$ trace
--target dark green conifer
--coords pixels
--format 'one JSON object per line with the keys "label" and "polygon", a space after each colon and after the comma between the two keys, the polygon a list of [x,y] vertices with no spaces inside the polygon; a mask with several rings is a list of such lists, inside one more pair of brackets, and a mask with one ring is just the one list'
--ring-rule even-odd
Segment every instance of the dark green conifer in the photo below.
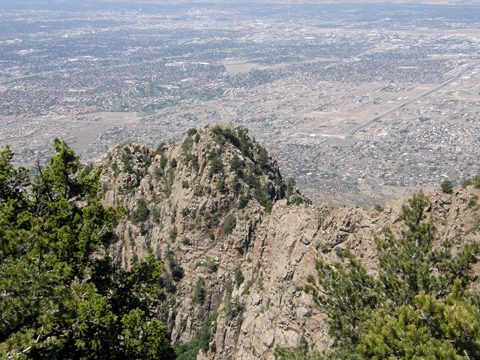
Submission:
{"label": "dark green conifer", "polygon": [[[376,243],[378,254],[378,277],[370,276],[361,262],[348,250],[338,252],[343,261],[330,266],[321,259],[316,262],[318,274],[318,286],[313,275],[307,279],[310,284],[305,287],[306,291],[313,292],[315,302],[326,310],[330,327],[330,334],[335,341],[338,358],[350,358],[358,355],[358,347],[368,330],[372,331],[372,321],[383,325],[380,312],[391,315],[399,322],[404,311],[417,311],[422,306],[416,303],[418,296],[423,297],[424,301],[438,301],[448,304],[447,297],[454,291],[465,291],[476,278],[470,275],[468,269],[477,262],[477,257],[480,252],[478,243],[468,244],[453,257],[451,250],[454,242],[448,240],[434,247],[434,242],[436,229],[431,218],[425,213],[429,206],[428,198],[421,192],[414,195],[403,208],[401,218],[407,228],[401,232],[401,237],[396,237],[390,229],[386,228],[384,238],[377,238]],[[439,332],[436,339],[443,342],[446,338]],[[403,306],[411,307],[406,310],[401,310]]]}
{"label": "dark green conifer", "polygon": [[8,147],[0,153],[0,269],[0,354],[1,358],[104,359],[144,358],[149,359],[173,359],[174,355],[162,323],[154,318],[153,310],[158,300],[158,280],[163,266],[152,255],[138,262],[128,271],[117,269],[108,255],[100,256],[114,239],[112,224],[124,214],[120,208],[104,208],[100,200],[101,188],[99,184],[100,168],[85,172],[78,156],[63,142],[55,138],[54,147],[56,154],[45,168],[37,167],[37,174],[30,181],[28,171],[10,165],[13,155]]}

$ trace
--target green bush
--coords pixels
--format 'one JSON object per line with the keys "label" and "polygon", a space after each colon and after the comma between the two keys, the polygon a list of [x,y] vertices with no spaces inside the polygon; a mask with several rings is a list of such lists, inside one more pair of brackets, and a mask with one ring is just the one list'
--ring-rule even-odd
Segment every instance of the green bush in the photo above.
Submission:
{"label": "green bush", "polygon": [[228,189],[226,185],[225,181],[223,178],[219,180],[216,186],[216,189],[220,191],[221,193],[225,193],[229,190]]}
{"label": "green bush", "polygon": [[271,213],[273,206],[273,204],[271,200],[269,200],[271,199],[267,200],[265,207],[265,212],[269,214]]}
{"label": "green bush", "polygon": [[130,217],[130,221],[135,225],[146,220],[150,212],[150,211],[147,206],[147,202],[146,202],[145,198],[141,198],[137,200],[137,207],[132,213]]}
{"label": "green bush", "polygon": [[215,136],[213,140],[219,145],[222,146],[225,144],[225,138],[221,137],[223,136],[218,135],[216,136]]}
{"label": "green bush", "polygon": [[184,276],[184,270],[179,263],[175,257],[173,252],[169,249],[168,249],[165,257],[171,273],[172,279],[176,282],[180,281]]}
{"label": "green bush", "polygon": [[126,148],[125,146],[124,151],[122,154],[121,160],[123,164],[123,168],[124,172],[129,173],[133,173],[134,171],[132,166],[132,162],[133,156],[132,156],[127,146]]}
{"label": "green bush", "polygon": [[447,194],[449,194],[453,193],[453,184],[450,180],[446,180],[442,182],[441,187],[442,191]]}
{"label": "green bush", "polygon": [[185,165],[187,166],[191,165],[193,167],[198,167],[199,165],[198,160],[198,156],[196,155],[191,154],[187,154],[185,158]]}
{"label": "green bush", "polygon": [[86,175],[91,175],[89,174],[93,171],[94,167],[92,163],[87,164],[84,168],[83,171]]}
{"label": "green bush", "polygon": [[287,181],[287,195],[289,198],[292,194],[293,195],[295,184],[296,186],[295,180],[293,178],[289,178]]}
{"label": "green bush", "polygon": [[162,155],[163,155],[163,154],[165,150],[166,143],[164,142],[163,142],[159,144],[155,152],[155,154]]}
{"label": "green bush", "polygon": [[216,322],[218,315],[216,311],[204,322],[200,329],[196,332],[194,336],[188,343],[184,344],[179,343],[175,348],[175,352],[177,356],[177,360],[196,360],[199,352],[201,350],[207,353],[209,348],[209,344],[213,338],[216,331]]}
{"label": "green bush", "polygon": [[240,268],[236,270],[235,275],[235,282],[238,288],[242,283],[243,283],[245,279],[242,272]]}
{"label": "green bush", "polygon": [[197,196],[202,196],[203,194],[203,187],[202,185],[198,185],[198,188],[194,191],[194,195]]}
{"label": "green bush", "polygon": [[160,222],[160,218],[161,214],[160,209],[159,209],[156,207],[154,207],[151,213],[151,215],[152,221],[159,225]]}
{"label": "green bush", "polygon": [[262,148],[259,153],[258,162],[261,168],[266,168],[268,167],[269,157],[267,150],[264,148]]}
{"label": "green bush", "polygon": [[262,189],[258,188],[256,188],[253,193],[253,197],[258,201],[260,205],[265,206],[267,201],[267,197],[265,193]]}
{"label": "green bush", "polygon": [[250,289],[253,284],[253,281],[249,280],[247,283],[247,284],[244,290],[243,290],[241,295],[243,296],[244,295],[250,295]]}
{"label": "green bush", "polygon": [[212,160],[211,161],[209,175],[210,177],[217,173],[221,172],[223,168],[223,163],[220,157],[216,157]]}
{"label": "green bush", "polygon": [[261,184],[259,179],[253,172],[249,171],[244,175],[244,181],[249,187],[254,189],[259,188],[260,188]]}
{"label": "green bush", "polygon": [[469,201],[467,208],[468,209],[472,208],[477,204],[478,196],[476,195],[474,195]]}
{"label": "green bush", "polygon": [[236,226],[236,219],[234,215],[233,214],[229,214],[227,217],[223,226],[223,230],[225,234],[231,234]]}
{"label": "green bush", "polygon": [[193,144],[193,140],[189,137],[187,137],[183,142],[181,146],[181,147],[184,152],[184,153],[188,152],[191,148]]}
{"label": "green bush", "polygon": [[477,175],[474,179],[473,181],[475,189],[476,188],[480,188],[480,175]]}
{"label": "green bush", "polygon": [[237,189],[237,188],[240,184],[239,180],[237,176],[236,175],[232,181],[231,186],[232,189]]}
{"label": "green bush", "polygon": [[160,169],[165,169],[166,166],[168,162],[167,158],[162,154],[160,160],[160,164],[159,162]]}
{"label": "green bush", "polygon": [[243,174],[242,170],[245,166],[244,162],[239,158],[237,154],[235,154],[229,162],[229,163],[231,166],[232,171],[234,171],[237,175],[241,177]]}
{"label": "green bush", "polygon": [[465,189],[465,188],[474,184],[472,179],[465,179],[462,184],[462,188]]}
{"label": "green bush", "polygon": [[300,196],[293,196],[287,200],[287,207],[288,205],[292,205],[294,204],[298,206],[299,205],[304,203],[303,198]]}
{"label": "green bush", "polygon": [[172,242],[174,242],[178,234],[178,232],[176,226],[173,227],[173,228],[169,230],[169,238],[170,238]]}
{"label": "green bush", "polygon": [[237,208],[241,210],[242,209],[246,207],[248,203],[248,199],[245,197],[241,195],[238,200],[237,205],[236,203]]}
{"label": "green bush", "polygon": [[142,221],[139,226],[139,229],[140,235],[144,236],[142,235],[145,235],[147,233],[147,229],[146,229],[144,224]]}
{"label": "green bush", "polygon": [[194,292],[192,299],[193,304],[200,304],[200,305],[204,303],[206,293],[205,286],[205,281],[203,278],[199,278],[199,279],[196,284]]}

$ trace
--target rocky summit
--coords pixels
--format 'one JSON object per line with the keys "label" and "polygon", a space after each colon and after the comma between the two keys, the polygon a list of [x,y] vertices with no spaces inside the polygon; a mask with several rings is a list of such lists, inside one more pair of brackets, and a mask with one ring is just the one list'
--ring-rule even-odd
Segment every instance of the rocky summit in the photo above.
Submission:
{"label": "rocky summit", "polygon": [[[243,129],[228,125],[189,130],[180,144],[161,143],[156,150],[131,141],[108,152],[97,165],[101,166],[105,205],[122,205],[128,215],[116,225],[117,241],[109,250],[117,265],[129,269],[134,263],[152,253],[163,262],[161,303],[156,316],[165,323],[180,359],[272,359],[275,346],[294,347],[306,341],[311,349],[321,351],[331,346],[325,312],[312,301],[312,295],[302,290],[308,276],[315,275],[315,260],[321,258],[328,263],[340,262],[342,249],[348,249],[360,258],[371,274],[376,272],[375,237],[382,237],[384,227],[390,227],[394,233],[399,233],[405,224],[399,219],[405,200],[399,200],[369,209],[343,207],[336,209],[329,205],[315,206],[300,193],[293,179],[283,180],[276,160]],[[440,190],[426,194],[431,204],[426,213],[433,218],[438,229],[435,241],[439,242],[448,238],[461,238],[463,243],[478,241],[480,222],[477,214],[479,190],[469,186],[447,195]],[[479,269],[475,266],[472,271],[479,274]]]}

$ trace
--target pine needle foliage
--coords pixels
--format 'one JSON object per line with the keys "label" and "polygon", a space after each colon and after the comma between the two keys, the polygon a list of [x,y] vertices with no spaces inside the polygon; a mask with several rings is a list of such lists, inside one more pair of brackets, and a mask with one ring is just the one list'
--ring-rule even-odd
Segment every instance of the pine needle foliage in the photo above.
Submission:
{"label": "pine needle foliage", "polygon": [[100,167],[87,173],[76,155],[65,142],[55,139],[53,147],[56,154],[43,169],[37,164],[37,175],[31,177],[26,169],[12,167],[13,154],[7,146],[0,156],[0,358],[97,359],[172,359],[174,354],[167,338],[165,326],[154,317],[152,310],[157,303],[158,281],[162,266],[152,255],[139,262],[128,271],[116,268],[105,250],[114,239],[113,223],[124,215],[121,208],[104,208],[101,202]]}
{"label": "pine needle foliage", "polygon": [[[401,219],[406,226],[398,238],[388,227],[384,232],[384,237],[375,239],[378,255],[378,276],[374,277],[368,273],[361,261],[348,250],[338,252],[343,261],[331,265],[320,259],[316,261],[318,283],[312,275],[306,280],[310,283],[304,287],[306,291],[313,293],[316,304],[326,310],[330,327],[330,334],[335,342],[336,356],[340,358],[358,358],[358,346],[367,332],[372,330],[373,318],[380,324],[379,312],[390,315],[398,321],[400,314],[395,312],[402,307],[414,306],[419,296],[426,296],[435,301],[444,302],[454,291],[467,290],[476,279],[469,274],[470,267],[477,262],[477,257],[480,253],[478,244],[467,244],[454,258],[452,251],[453,242],[448,240],[440,244],[436,244],[436,229],[432,217],[427,216],[426,211],[429,207],[428,198],[422,192],[414,195],[402,209]],[[392,357],[396,359],[410,357]],[[389,357],[377,357],[381,359]]]}
{"label": "pine needle foliage", "polygon": [[473,295],[469,292],[462,289],[461,282],[457,279],[454,284],[453,290],[445,299],[439,300],[431,295],[427,295],[423,292],[416,296],[411,304],[397,307],[394,313],[390,314],[383,309],[376,311],[374,319],[366,322],[367,331],[362,338],[362,344],[358,346],[359,359],[393,359],[459,360],[480,359],[480,312]]}

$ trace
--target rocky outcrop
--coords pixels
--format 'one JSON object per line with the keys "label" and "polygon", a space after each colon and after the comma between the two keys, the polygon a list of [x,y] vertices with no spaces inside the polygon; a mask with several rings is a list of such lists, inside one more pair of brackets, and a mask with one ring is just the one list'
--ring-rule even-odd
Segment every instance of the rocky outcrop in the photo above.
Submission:
{"label": "rocky outcrop", "polygon": [[[126,268],[152,252],[165,264],[161,282],[164,290],[160,297],[163,303],[157,314],[165,323],[175,344],[187,344],[201,329],[209,334],[199,352],[198,359],[272,359],[275,346],[297,346],[303,337],[313,349],[322,350],[329,346],[328,328],[322,309],[314,307],[311,296],[302,291],[307,276],[315,273],[315,259],[322,258],[331,263],[341,261],[339,250],[347,248],[361,258],[372,273],[376,271],[376,254],[374,240],[388,226],[395,232],[402,230],[401,209],[406,200],[393,201],[385,205],[384,210],[345,208],[335,209],[330,206],[314,206],[300,194],[293,181],[285,181],[280,174],[277,163],[261,146],[250,140],[245,130],[229,126],[190,131],[181,144],[161,144],[156,151],[138,143],[128,143],[109,152],[100,162],[106,205],[123,205],[128,211],[127,219],[120,221],[115,229],[119,241],[110,249],[118,264]],[[437,191],[428,194],[431,204],[428,212],[438,225],[437,241],[462,238],[462,242],[479,241],[478,190],[470,187],[449,195]]]}

